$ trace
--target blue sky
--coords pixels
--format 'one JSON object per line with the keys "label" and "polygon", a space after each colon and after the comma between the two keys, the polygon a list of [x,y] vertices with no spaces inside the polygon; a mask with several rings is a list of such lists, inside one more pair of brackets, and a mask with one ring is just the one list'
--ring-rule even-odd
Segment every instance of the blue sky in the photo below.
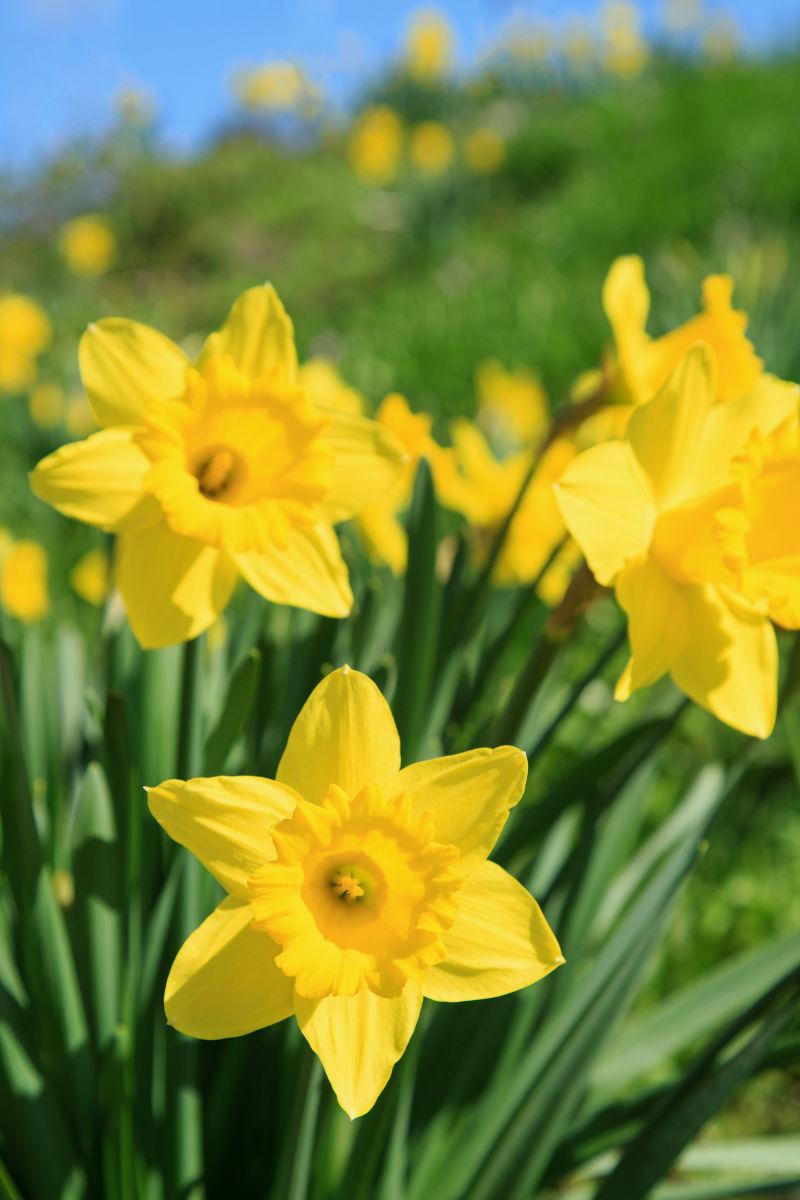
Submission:
{"label": "blue sky", "polygon": [[[400,0],[121,0],[0,0],[0,166],[29,166],[73,134],[93,132],[108,122],[112,97],[127,84],[145,85],[158,98],[162,135],[175,147],[190,149],[231,108],[229,79],[236,64],[291,57],[305,62],[311,75],[339,98],[399,46],[410,15],[421,4]],[[558,19],[597,12],[598,0],[443,0],[438,6],[447,11],[458,31],[460,58],[467,62],[515,12]],[[706,0],[707,10],[735,12],[750,44],[766,44],[800,30],[800,0]],[[659,23],[661,0],[647,0],[641,5],[651,29]]]}

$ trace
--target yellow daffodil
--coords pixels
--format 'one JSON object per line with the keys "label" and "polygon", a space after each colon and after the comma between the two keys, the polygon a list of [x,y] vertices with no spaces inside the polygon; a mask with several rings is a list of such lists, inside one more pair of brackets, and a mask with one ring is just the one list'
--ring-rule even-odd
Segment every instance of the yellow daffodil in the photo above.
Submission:
{"label": "yellow daffodil", "polygon": [[105,273],[113,264],[117,256],[117,241],[107,219],[98,215],[87,215],[73,219],[66,223],[59,236],[59,250],[67,265],[75,274],[87,276],[98,276]]}
{"label": "yellow daffodil", "polygon": [[30,386],[36,379],[36,359],[48,345],[52,337],[52,328],[46,313],[36,301],[22,294],[8,294],[0,296],[0,391],[19,392]]}
{"label": "yellow daffodil", "polygon": [[209,627],[226,605],[240,577],[275,603],[290,604],[331,616],[346,616],[352,604],[347,572],[332,525],[349,518],[393,484],[401,467],[402,452],[387,430],[365,418],[312,405],[298,382],[292,325],[272,287],[251,288],[238,299],[221,330],[210,336],[194,366],[174,343],[148,327],[117,317],[89,326],[80,345],[81,376],[102,431],[47,456],[30,475],[33,491],[66,515],[117,533],[116,579],[134,632],[144,647],[162,646],[192,638]]}
{"label": "yellow daffodil", "polygon": [[464,159],[468,167],[477,174],[491,174],[495,172],[501,167],[505,157],[505,140],[496,129],[486,126],[476,128],[468,136],[464,144]]}
{"label": "yellow daffodil", "polygon": [[99,607],[105,599],[109,589],[109,564],[106,554],[98,549],[92,549],[84,554],[75,565],[70,573],[69,579],[70,585],[77,595],[94,606]]}
{"label": "yellow daffodil", "polygon": [[77,392],[71,396],[67,402],[64,414],[64,426],[72,438],[81,438],[96,430],[98,425],[91,403],[86,395],[81,392]]}
{"label": "yellow daffodil", "polygon": [[65,400],[63,390],[55,383],[41,383],[31,391],[28,402],[29,413],[35,424],[43,429],[51,429],[63,422],[65,410]]}
{"label": "yellow daffodil", "polygon": [[[628,618],[632,657],[616,687],[618,700],[668,674],[687,695],[733,727],[758,737],[767,737],[774,726],[778,661],[776,639],[767,615],[768,589],[753,568],[750,578],[751,595],[745,594],[743,540],[748,521],[744,506],[742,454],[758,435],[767,435],[797,414],[798,388],[762,384],[747,396],[715,405],[718,392],[713,351],[701,342],[687,354],[654,399],[634,411],[624,439],[585,450],[569,467],[555,488],[565,524],[583,551],[599,584],[613,587]],[[775,570],[774,547],[768,536],[770,519],[780,522],[783,537],[792,518],[780,516],[780,505],[788,499],[780,470],[760,485],[771,515],[754,524],[752,556],[770,574]]]}
{"label": "yellow daffodil", "polygon": [[414,15],[408,32],[405,53],[405,60],[411,76],[421,82],[430,82],[439,79],[449,71],[452,65],[455,39],[452,26],[445,14],[437,9],[421,10]]}
{"label": "yellow daffodil", "polygon": [[582,73],[592,64],[595,59],[597,51],[595,40],[590,29],[584,22],[577,18],[572,18],[566,25],[563,35],[562,47],[565,60],[573,72]]}
{"label": "yellow daffodil", "polygon": [[38,623],[46,614],[49,607],[47,584],[47,556],[43,547],[37,542],[30,540],[15,541],[7,535],[0,539],[0,604],[8,614],[26,623]]}
{"label": "yellow daffodil", "polygon": [[289,61],[274,61],[239,73],[234,79],[234,90],[243,105],[249,109],[277,111],[297,108],[310,94],[310,85],[297,65]]}
{"label": "yellow daffodil", "polygon": [[427,121],[414,126],[410,133],[409,144],[409,158],[413,166],[421,173],[430,176],[438,176],[448,169],[454,158],[455,148],[453,138],[446,126],[436,121]]}
{"label": "yellow daffodil", "polygon": [[617,384],[623,400],[636,404],[645,403],[653,397],[691,347],[701,339],[714,350],[717,366],[715,399],[726,402],[749,395],[763,377],[763,364],[746,335],[747,316],[732,307],[733,280],[727,275],[708,276],[703,284],[703,312],[661,337],[652,339],[646,330],[650,301],[641,258],[633,255],[618,258],[612,265],[603,287],[603,305],[613,331],[616,347]]}
{"label": "yellow daffodil", "polygon": [[196,855],[229,894],[180,949],[166,984],[165,1006],[168,1023],[190,1036],[213,1039],[242,1035],[294,1015],[305,1038],[321,1060],[341,1106],[353,1118],[371,1109],[414,1031],[423,997],[444,1002],[496,997],[535,983],[564,961],[559,946],[536,902],[508,873],[487,858],[526,781],[526,757],[516,748],[481,749],[400,768],[399,737],[386,701],[369,678],[346,667],[329,675],[312,693],[294,724],[274,781],[251,777],[167,781],[149,792],[150,810],[169,835]]}
{"label": "yellow daffodil", "polygon": [[443,473],[452,470],[452,453],[440,447],[431,435],[432,421],[430,415],[412,412],[404,396],[393,392],[385,398],[376,414],[376,420],[394,435],[405,451],[404,467],[395,485],[378,500],[367,506],[359,513],[356,521],[359,532],[371,557],[387,564],[394,574],[399,575],[405,571],[407,560],[407,534],[397,515],[409,504],[421,458],[426,458],[431,468],[435,484],[440,485]]}
{"label": "yellow daffodil", "polygon": [[[438,491],[443,504],[463,514],[475,532],[477,557],[482,558],[512,507],[535,459],[533,450],[520,451],[503,459],[497,459],[481,431],[470,421],[462,418],[452,424],[452,435],[457,471],[442,471]],[[534,580],[549,557],[566,535],[566,528],[554,499],[552,487],[576,454],[572,446],[566,439],[556,439],[543,453],[508,531],[495,567],[494,578],[499,585],[525,584]],[[575,548],[566,545],[541,582],[539,593],[548,604],[560,600],[576,559]]]}
{"label": "yellow daffodil", "polygon": [[609,72],[618,76],[627,77],[638,75],[646,64],[648,54],[648,50],[641,31],[641,17],[637,5],[621,0],[614,0],[603,6],[602,17],[604,44],[604,65]]}
{"label": "yellow daffodil", "polygon": [[349,160],[358,177],[367,183],[384,184],[390,183],[396,175],[403,144],[403,127],[400,118],[390,107],[382,105],[369,108],[359,115],[354,125],[347,147]]}
{"label": "yellow daffodil", "polygon": [[344,381],[333,363],[323,358],[314,358],[303,363],[298,370],[298,379],[312,403],[321,407],[358,415],[363,414],[365,409],[364,397],[359,392]]}
{"label": "yellow daffodil", "polygon": [[524,368],[508,371],[497,360],[487,360],[478,367],[476,374],[476,389],[478,400],[478,421],[495,442],[509,446],[527,446],[542,440],[550,425],[549,405],[546,394],[535,374]]}

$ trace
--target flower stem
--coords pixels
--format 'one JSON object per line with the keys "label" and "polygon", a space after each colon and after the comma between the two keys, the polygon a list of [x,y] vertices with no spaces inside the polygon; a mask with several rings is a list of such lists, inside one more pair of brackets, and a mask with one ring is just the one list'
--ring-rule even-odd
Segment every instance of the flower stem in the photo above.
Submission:
{"label": "flower stem", "polygon": [[291,1164],[285,1189],[282,1193],[282,1200],[305,1200],[308,1192],[321,1091],[322,1067],[320,1061],[306,1047],[302,1046],[302,1079],[298,1089],[297,1100],[288,1139],[288,1147],[291,1152]]}

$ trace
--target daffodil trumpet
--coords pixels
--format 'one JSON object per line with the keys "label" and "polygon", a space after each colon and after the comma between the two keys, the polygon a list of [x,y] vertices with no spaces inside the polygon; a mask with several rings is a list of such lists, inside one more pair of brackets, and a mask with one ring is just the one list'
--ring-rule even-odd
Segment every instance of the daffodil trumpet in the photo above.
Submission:
{"label": "daffodil trumpet", "polygon": [[564,961],[558,943],[533,897],[488,856],[526,782],[527,764],[524,753],[510,746],[481,749],[400,768],[400,745],[391,710],[369,677],[345,667],[329,674],[311,694],[293,726],[274,781],[250,776],[168,781],[148,791],[150,811],[173,839],[191,850],[229,894],[182,946],[166,981],[165,1006],[168,1023],[188,1035],[209,1040],[242,1035],[294,1015],[306,1040],[321,1060],[341,1106],[354,1118],[371,1109],[415,1029],[423,999],[459,1001],[499,996],[535,983]]}

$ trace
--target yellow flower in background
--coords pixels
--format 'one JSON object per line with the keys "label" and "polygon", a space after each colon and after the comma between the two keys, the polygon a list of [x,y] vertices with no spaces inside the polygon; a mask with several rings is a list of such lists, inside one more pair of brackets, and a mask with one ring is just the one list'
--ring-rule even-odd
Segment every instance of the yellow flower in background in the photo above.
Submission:
{"label": "yellow flower in background", "polygon": [[298,381],[314,404],[344,412],[360,415],[365,411],[364,397],[356,389],[345,383],[332,361],[322,358],[314,358],[301,365],[298,370]]}
{"label": "yellow flower in background", "polygon": [[309,97],[313,89],[298,65],[289,61],[274,61],[238,73],[233,80],[234,91],[243,105],[249,109],[278,111],[296,108]]}
{"label": "yellow flower in background", "polygon": [[47,456],[30,475],[33,491],[64,514],[117,534],[116,578],[134,634],[146,649],[194,638],[214,622],[242,577],[265,598],[332,616],[345,616],[353,605],[348,576],[333,528],[393,485],[400,468],[402,452],[388,432],[367,418],[313,406],[298,383],[292,325],[273,288],[263,285],[241,294],[220,331],[209,336],[198,360],[192,365],[182,350],[157,331],[123,318],[105,319],[89,327],[80,344],[81,375],[101,431]]}
{"label": "yellow flower in background", "polygon": [[39,543],[32,540],[14,541],[6,531],[0,529],[0,604],[9,615],[26,623],[39,622],[47,613],[49,606],[47,583],[48,562],[45,550]]}
{"label": "yellow flower in background", "polygon": [[476,372],[476,388],[478,400],[478,421],[494,441],[506,446],[530,445],[541,440],[546,434],[550,424],[549,406],[546,394],[537,376],[526,368],[507,370],[498,360],[487,360],[480,364]]}
{"label": "yellow flower in background", "polygon": [[117,257],[117,240],[107,219],[98,215],[86,215],[71,220],[64,225],[59,236],[59,250],[69,269],[76,274],[93,277],[104,274],[113,264]]}
{"label": "yellow flower in background", "polygon": [[556,44],[555,30],[551,22],[544,20],[527,20],[523,14],[519,14],[510,21],[501,43],[502,48],[513,60],[525,66],[540,66],[546,64],[552,54]]}
{"label": "yellow flower in background", "polygon": [[487,858],[526,782],[526,757],[516,748],[481,749],[400,768],[400,744],[391,711],[371,679],[346,667],[329,674],[312,693],[295,722],[274,780],[249,777],[168,781],[149,791],[150,810],[169,835],[197,856],[229,894],[180,949],[165,986],[167,1022],[189,1036],[212,1039],[242,1035],[294,1015],[306,1040],[321,1060],[341,1106],[353,1119],[372,1108],[415,1029],[423,997],[440,1001],[486,1000],[536,983],[564,961],[557,942],[533,897],[507,873]]}
{"label": "yellow flower in background", "polygon": [[97,429],[98,425],[91,403],[85,394],[79,392],[70,397],[66,405],[64,416],[64,424],[69,434],[74,438],[81,438]]}
{"label": "yellow flower in background", "polygon": [[480,174],[492,174],[500,168],[505,158],[505,140],[497,130],[487,126],[475,128],[468,136],[464,145],[464,159],[468,167],[474,172]]}
{"label": "yellow flower in background", "polygon": [[[451,426],[456,468],[453,472],[442,472],[438,489],[441,502],[464,516],[475,533],[477,557],[482,558],[511,509],[536,458],[531,448],[498,459],[476,424],[462,417]],[[519,507],[511,523],[494,570],[494,581],[500,585],[527,584],[535,579],[556,547],[566,538],[566,528],[553,495],[553,485],[574,457],[574,447],[564,439],[556,439],[541,456]],[[547,604],[559,601],[576,561],[575,548],[566,544],[541,582],[538,593]]]}
{"label": "yellow flower in background", "polygon": [[108,558],[101,549],[92,549],[84,554],[70,572],[69,581],[72,588],[79,597],[96,607],[102,606],[110,587]]}
{"label": "yellow flower in background", "polygon": [[397,173],[403,142],[403,127],[400,118],[390,107],[381,105],[366,109],[355,121],[348,144],[348,156],[355,173],[366,183],[386,184],[392,181]]}
{"label": "yellow flower in background", "polygon": [[572,18],[565,26],[562,42],[562,49],[565,60],[570,68],[575,72],[580,74],[588,69],[595,60],[597,55],[597,46],[591,30],[584,22],[577,18]]}
{"label": "yellow flower in background", "polygon": [[146,128],[152,125],[155,120],[158,109],[156,99],[148,89],[140,86],[129,86],[119,90],[114,98],[113,105],[119,120],[124,124],[133,128]]}
{"label": "yellow flower in background", "polygon": [[[713,351],[701,342],[688,353],[653,400],[633,411],[624,440],[596,446],[579,455],[555,487],[566,526],[581,548],[598,583],[616,588],[617,598],[628,616],[631,659],[617,685],[618,700],[670,673],[678,688],[726,723],[753,736],[767,737],[774,726],[778,664],[775,634],[767,616],[769,589],[754,570],[746,584],[742,537],[747,524],[742,457],[755,436],[767,435],[797,414],[799,389],[785,385],[719,404]],[[782,535],[788,531],[779,511],[788,494],[782,484],[769,483],[761,493],[768,513],[763,533],[753,533],[753,557],[774,569],[773,548],[766,536],[770,520],[781,521]]]}
{"label": "yellow flower in background", "polygon": [[454,140],[448,129],[437,121],[425,121],[413,127],[409,137],[409,161],[419,172],[431,176],[436,176],[446,171],[453,161],[455,150]]}
{"label": "yellow flower in background", "polygon": [[64,418],[65,406],[65,400],[63,390],[55,383],[42,383],[33,389],[28,400],[28,407],[31,418],[37,426],[43,429],[51,429],[61,424]]}
{"label": "yellow flower in background", "polygon": [[36,377],[36,359],[49,344],[52,337],[52,327],[45,311],[36,301],[24,295],[12,294],[0,295],[0,391],[19,392],[32,385]]}
{"label": "yellow flower in background", "polygon": [[631,77],[639,74],[647,63],[648,49],[641,30],[641,16],[638,6],[625,0],[613,0],[603,6],[601,13],[603,34],[603,60],[605,68],[611,73],[621,77]]}
{"label": "yellow flower in background", "polygon": [[414,13],[407,37],[405,51],[405,61],[410,75],[421,82],[430,82],[438,80],[449,72],[453,63],[455,40],[453,28],[445,13],[435,9],[427,9]]}
{"label": "yellow flower in background", "polygon": [[715,399],[726,402],[746,396],[765,378],[763,364],[746,335],[747,315],[732,308],[733,281],[726,274],[706,277],[703,286],[703,312],[661,337],[651,339],[646,330],[650,301],[642,260],[636,255],[619,258],[613,263],[603,287],[603,305],[613,331],[616,347],[617,384],[623,400],[639,405],[651,399],[695,342],[702,340],[713,349],[717,365]]}
{"label": "yellow flower in background", "polygon": [[356,519],[357,527],[371,558],[387,564],[394,574],[399,575],[405,571],[407,560],[407,534],[397,515],[408,506],[421,459],[426,457],[431,468],[435,486],[440,487],[443,473],[451,469],[452,452],[441,448],[431,435],[432,419],[428,414],[412,412],[404,396],[392,393],[385,397],[376,414],[376,420],[393,434],[405,452],[404,465],[395,485],[377,500],[363,509]]}
{"label": "yellow flower in background", "polygon": [[741,47],[742,39],[740,28],[732,13],[717,13],[709,22],[704,32],[702,42],[705,55],[713,61],[720,63],[726,63],[735,59]]}

